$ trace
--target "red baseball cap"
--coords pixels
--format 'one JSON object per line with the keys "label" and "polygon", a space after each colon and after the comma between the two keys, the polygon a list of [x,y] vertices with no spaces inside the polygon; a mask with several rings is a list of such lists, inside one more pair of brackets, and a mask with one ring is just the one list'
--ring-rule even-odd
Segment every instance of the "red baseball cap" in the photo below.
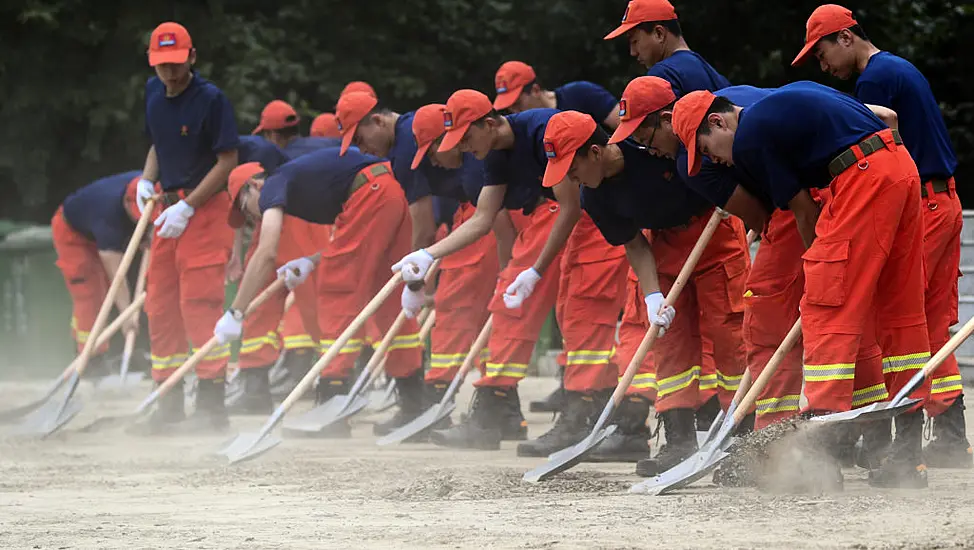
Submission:
{"label": "red baseball cap", "polygon": [[443,113],[443,122],[445,130],[445,135],[437,151],[445,152],[455,148],[463,138],[472,123],[484,117],[494,109],[489,97],[478,91],[469,89],[464,89],[454,92],[449,98]]}
{"label": "red baseball cap", "polygon": [[412,131],[415,137],[418,148],[411,165],[413,171],[419,166],[433,142],[445,133],[444,118],[443,113],[446,108],[444,104],[429,104],[415,111],[412,123]]}
{"label": "red baseball cap", "polygon": [[313,119],[310,129],[310,135],[314,137],[333,138],[340,138],[341,134],[339,130],[336,115],[332,113],[323,113]]}
{"label": "red baseball cap", "polygon": [[362,81],[352,81],[345,86],[341,92],[339,97],[343,96],[349,93],[358,92],[365,92],[376,98],[378,97],[372,86],[366,82]]}
{"label": "red baseball cap", "polygon": [[605,36],[603,40],[610,40],[622,35],[638,25],[645,22],[666,21],[679,19],[673,6],[668,0],[631,0],[628,4],[620,26]]}
{"label": "red baseball cap", "polygon": [[493,107],[498,110],[507,109],[515,103],[523,90],[524,86],[536,80],[536,74],[531,66],[520,61],[508,61],[501,65],[495,75],[495,87],[497,95],[493,103]]}
{"label": "red baseball cap", "polygon": [[150,67],[161,64],[174,63],[178,64],[185,63],[188,59],[193,46],[191,37],[186,28],[176,22],[165,22],[156,27],[151,34],[148,54]]}
{"label": "red baseball cap", "polygon": [[547,163],[542,183],[543,187],[551,187],[558,184],[565,179],[577,151],[593,135],[598,125],[591,116],[577,111],[564,111],[556,114],[550,118],[546,127],[543,142]]}
{"label": "red baseball cap", "polygon": [[298,125],[300,121],[300,117],[294,108],[286,102],[281,100],[273,100],[266,105],[262,111],[260,121],[257,127],[253,130],[252,134],[257,134],[262,131],[275,130],[291,127]]}
{"label": "red baseball cap", "polygon": [[839,5],[833,4],[826,4],[815,9],[806,22],[806,32],[805,45],[793,61],[792,66],[802,63],[807,57],[811,50],[820,39],[829,35],[854,26],[858,24],[850,10]]}
{"label": "red baseball cap", "polygon": [[375,108],[378,102],[375,96],[363,91],[348,93],[340,97],[336,110],[336,117],[339,131],[342,137],[340,154],[344,155],[350,147],[358,125],[365,116]]}
{"label": "red baseball cap", "polygon": [[705,116],[716,98],[714,94],[705,90],[698,90],[685,95],[677,101],[674,107],[672,122],[674,131],[686,148],[688,153],[688,172],[690,176],[696,175],[700,169],[702,158],[697,148],[697,131],[704,122]]}
{"label": "red baseball cap", "polygon": [[239,165],[233,169],[229,175],[228,184],[228,191],[231,200],[231,204],[228,216],[228,224],[235,229],[243,226],[246,220],[245,214],[238,209],[237,200],[238,196],[245,184],[254,176],[263,172],[265,170],[259,162],[249,162]]}
{"label": "red baseball cap", "polygon": [[657,112],[677,100],[669,82],[661,78],[653,76],[643,76],[632,80],[625,89],[619,103],[619,115],[621,122],[609,139],[610,144],[621,142],[632,134],[649,114]]}

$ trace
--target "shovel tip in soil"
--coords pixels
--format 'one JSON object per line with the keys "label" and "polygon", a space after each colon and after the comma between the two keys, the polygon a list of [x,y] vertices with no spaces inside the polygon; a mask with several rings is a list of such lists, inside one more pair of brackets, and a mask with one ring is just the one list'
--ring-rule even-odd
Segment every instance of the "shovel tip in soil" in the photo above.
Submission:
{"label": "shovel tip in soil", "polygon": [[546,463],[524,474],[523,481],[533,483],[544,481],[575,466],[589,453],[593,450],[607,437],[617,430],[617,425],[611,425],[590,435],[575,445],[552,454]]}
{"label": "shovel tip in soil", "polygon": [[281,438],[271,434],[263,435],[254,433],[244,433],[239,435],[227,446],[215,454],[225,457],[230,465],[254,459],[270,450],[278,445],[282,442]]}

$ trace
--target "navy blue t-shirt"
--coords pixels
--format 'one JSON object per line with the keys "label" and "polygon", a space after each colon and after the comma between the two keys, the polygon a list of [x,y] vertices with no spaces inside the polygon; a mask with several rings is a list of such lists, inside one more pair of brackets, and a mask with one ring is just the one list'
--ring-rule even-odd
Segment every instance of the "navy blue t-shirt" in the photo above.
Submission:
{"label": "navy blue t-shirt", "polygon": [[452,226],[452,221],[456,212],[460,205],[458,200],[450,198],[437,196],[433,196],[432,198],[435,224],[437,227],[443,224],[447,224],[448,226]]}
{"label": "navy blue t-shirt", "polygon": [[789,201],[802,189],[827,187],[832,179],[827,166],[837,155],[871,135],[888,127],[864,105],[854,98],[822,85],[806,81],[786,85],[742,111],[736,132],[733,148],[734,164],[751,180],[762,186],[778,208],[787,209]]}
{"label": "navy blue t-shirt", "polygon": [[652,66],[647,72],[647,76],[654,76],[667,80],[671,85],[674,93],[678,99],[688,93],[700,90],[716,91],[731,85],[729,81],[719,73],[701,56],[696,52],[688,50],[680,50]]}
{"label": "navy blue t-shirt", "polygon": [[155,148],[159,166],[159,178],[163,190],[192,189],[196,187],[216,163],[218,153],[238,148],[239,139],[232,106],[221,90],[194,72],[188,88],[175,97],[166,97],[165,85],[156,77],[150,78],[146,85],[146,132]]}
{"label": "navy blue t-shirt", "polygon": [[64,218],[75,231],[94,241],[99,250],[124,251],[135,227],[124,206],[124,197],[127,186],[133,179],[141,176],[141,171],[130,171],[99,179],[69,195],[62,204]]}
{"label": "navy blue t-shirt", "polygon": [[922,182],[937,178],[946,179],[952,176],[957,166],[957,161],[941,111],[926,78],[909,61],[884,51],[871,57],[856,84],[856,95],[863,103],[879,105],[893,109],[898,114],[898,128],[905,145],[917,165]]}
{"label": "navy blue t-shirt", "polygon": [[[393,144],[388,154],[392,167],[394,175],[404,191],[408,203],[412,204],[424,197],[432,195],[445,196],[451,196],[457,192],[463,197],[462,189],[457,186],[455,190],[451,190],[449,171],[432,165],[426,158],[416,170],[411,169],[412,163],[418,149],[412,129],[415,112],[408,112],[400,115],[395,124],[395,136]],[[437,190],[432,190],[435,185]],[[436,181],[430,181],[429,177]]]}
{"label": "navy blue t-shirt", "polygon": [[[749,180],[738,168],[712,162],[704,156],[699,173],[692,177],[688,175],[688,157],[686,149],[681,146],[677,159],[677,166],[680,177],[693,190],[716,206],[724,207],[739,184],[763,202],[768,209],[772,209],[771,200],[762,187]],[[720,89],[715,95],[728,99],[738,106],[747,107],[772,93],[775,89],[765,89],[742,85]]]}
{"label": "navy blue t-shirt", "polygon": [[340,146],[341,140],[337,138],[309,137],[297,137],[284,147],[283,152],[290,161],[304,155],[321,149]]}
{"label": "navy blue t-shirt", "polygon": [[604,180],[598,188],[593,189],[586,187],[582,189],[581,198],[582,207],[587,211],[606,240],[613,245],[623,245],[635,238],[641,229],[666,229],[687,224],[693,216],[701,214],[709,208],[706,200],[678,181],[674,161],[651,155],[630,140],[618,143],[624,158],[624,169],[620,174]]}
{"label": "navy blue t-shirt", "polygon": [[510,210],[524,210],[524,214],[529,214],[537,204],[541,195],[554,200],[553,190],[543,187],[542,182],[545,169],[547,165],[547,158],[544,148],[544,133],[549,119],[560,111],[553,109],[531,109],[520,113],[510,115],[506,117],[512,128],[515,138],[514,148],[503,150],[494,150],[486,158],[486,178],[485,185],[507,185],[503,206]]}
{"label": "navy blue t-shirt", "polygon": [[426,158],[417,168],[420,177],[414,177],[411,186],[405,190],[407,199],[410,204],[421,198],[428,196],[444,199],[445,202],[471,202],[475,204],[484,180],[484,161],[477,160],[472,154],[464,153],[463,157],[462,166],[456,169],[447,169],[435,166]]}
{"label": "navy blue t-shirt", "polygon": [[238,164],[243,164],[251,162],[259,162],[263,167],[265,172],[269,174],[273,172],[281,165],[285,163],[289,160],[281,149],[274,144],[260,136],[252,135],[239,135],[238,160]]}
{"label": "navy blue t-shirt", "polygon": [[383,161],[383,159],[362,153],[356,149],[349,149],[345,155],[340,155],[340,147],[323,149],[304,155],[281,166],[276,173],[266,179],[259,200],[259,206],[262,213],[271,208],[283,207],[285,213],[316,224],[332,224],[342,211],[343,204],[348,198],[348,193],[355,176],[364,168]]}
{"label": "navy blue t-shirt", "polygon": [[555,89],[556,105],[559,110],[566,111],[572,110],[588,114],[601,124],[617,107],[618,101],[608,90],[594,83],[586,81],[576,81],[564,85]]}

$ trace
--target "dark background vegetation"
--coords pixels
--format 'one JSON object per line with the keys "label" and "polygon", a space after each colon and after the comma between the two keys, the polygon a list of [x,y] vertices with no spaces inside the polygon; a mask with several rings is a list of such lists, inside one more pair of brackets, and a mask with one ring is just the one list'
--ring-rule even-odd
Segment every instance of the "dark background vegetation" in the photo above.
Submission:
{"label": "dark background vegetation", "polygon": [[[287,99],[306,117],[305,126],[318,112],[331,111],[342,85],[355,78],[370,81],[384,101],[400,112],[445,99],[458,87],[474,87],[490,93],[495,69],[506,59],[520,59],[533,65],[546,86],[582,79],[599,82],[617,94],[642,70],[628,55],[625,39],[603,42],[602,36],[617,25],[627,3],[623,0],[375,0],[360,2],[345,0],[175,0],[159,3],[112,0],[2,0],[0,10],[0,218],[46,222],[66,193],[100,176],[141,167],[147,146],[143,131],[143,85],[151,73],[144,54],[150,30],[169,18],[185,24],[192,34],[199,53],[198,71],[224,89],[235,106],[241,134],[253,128],[262,105],[274,98]],[[974,6],[966,2],[886,0],[848,2],[876,44],[913,61],[928,78],[941,105],[962,165],[957,175],[962,197],[974,208],[974,192],[966,192],[974,177]],[[818,3],[804,0],[679,0],[675,2],[688,42],[734,83],[770,87],[801,79],[814,79],[851,92],[851,84],[821,74],[814,64],[794,70],[788,64],[803,43],[805,19]]]}

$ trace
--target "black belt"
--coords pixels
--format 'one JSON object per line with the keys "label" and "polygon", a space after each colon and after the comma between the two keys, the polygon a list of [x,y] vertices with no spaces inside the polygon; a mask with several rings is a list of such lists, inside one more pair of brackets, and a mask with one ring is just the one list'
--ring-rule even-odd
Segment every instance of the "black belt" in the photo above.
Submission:
{"label": "black belt", "polygon": [[[831,161],[828,166],[830,175],[834,178],[850,167],[858,164],[859,160],[854,149],[858,147],[861,152],[862,157],[866,157],[886,147],[885,143],[880,135],[875,134],[871,136],[847,149]],[[892,135],[894,143],[898,145],[902,145],[903,141],[897,129],[892,129]]]}
{"label": "black belt", "polygon": [[374,164],[359,172],[354,178],[349,190],[348,195],[351,196],[356,191],[369,182],[371,180],[366,173],[366,169],[370,173],[373,178],[378,177],[382,175],[392,173],[387,166],[383,164]]}
{"label": "black belt", "polygon": [[179,190],[181,191],[173,191],[161,193],[158,202],[165,208],[173,205],[184,199],[186,195],[185,191]]}
{"label": "black belt", "polygon": [[[947,180],[939,179],[934,179],[929,182],[931,186],[934,193],[941,193],[949,191],[949,183]],[[926,185],[924,183],[921,187],[921,198],[927,198],[928,194]]]}

